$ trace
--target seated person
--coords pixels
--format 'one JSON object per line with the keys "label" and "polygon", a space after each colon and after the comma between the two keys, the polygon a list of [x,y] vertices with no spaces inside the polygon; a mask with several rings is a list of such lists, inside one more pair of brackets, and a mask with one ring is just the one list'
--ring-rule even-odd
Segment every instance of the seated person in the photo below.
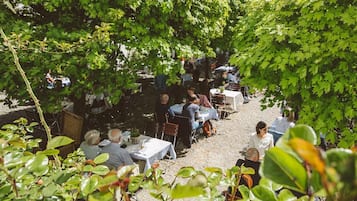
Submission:
{"label": "seated person", "polygon": [[199,100],[197,96],[195,95],[191,96],[189,96],[188,99],[189,102],[187,103],[183,106],[182,115],[190,119],[192,125],[192,129],[194,130],[198,128],[199,128],[200,124],[197,120],[196,122],[196,117],[199,117],[199,108],[200,110],[198,103],[199,105]]}
{"label": "seated person", "polygon": [[[261,178],[261,177],[259,174],[260,163],[259,160],[259,153],[257,149],[253,148],[249,148],[244,154],[245,158],[244,160],[240,159],[238,159],[235,165],[236,166],[241,167],[241,166],[253,168],[255,172],[253,175],[250,175],[253,181],[253,183],[251,187],[258,185]],[[248,185],[245,179],[243,178],[241,178],[239,184],[240,185],[244,185],[248,187]],[[241,192],[240,194],[239,189],[236,193],[236,195],[237,197],[241,197]],[[228,190],[228,193],[232,193],[231,186]]]}
{"label": "seated person", "polygon": [[168,121],[169,111],[170,106],[169,103],[169,95],[165,92],[164,92],[160,94],[160,97],[155,106],[155,110],[156,126],[156,132],[161,132],[163,124]]}
{"label": "seated person", "polygon": [[222,71],[215,80],[215,86],[216,88],[220,87],[224,87],[225,88],[229,85],[228,78],[228,71]]}
{"label": "seated person", "polygon": [[100,147],[98,145],[100,141],[100,132],[97,130],[90,130],[85,134],[84,139],[85,141],[80,144],[80,149],[84,152],[86,159],[90,159],[93,160],[101,151]]}
{"label": "seated person", "polygon": [[289,107],[287,107],[284,111],[284,116],[278,117],[276,118],[269,129],[269,131],[272,135],[273,133],[274,140],[274,144],[286,131],[286,130],[295,126],[294,119],[295,119],[295,115],[291,108]]}
{"label": "seated person", "polygon": [[259,152],[260,159],[258,160],[262,160],[265,155],[265,151],[272,147],[274,147],[274,142],[273,137],[271,134],[267,133],[267,124],[264,122],[263,121],[259,121],[256,126],[256,132],[252,134],[251,135],[249,141],[248,147],[246,148],[256,148]]}
{"label": "seated person", "polygon": [[155,106],[155,113],[157,120],[158,123],[161,124],[167,122],[167,117],[170,105],[169,104],[169,95],[165,92],[164,92],[160,94],[160,97]]}
{"label": "seated person", "polygon": [[189,97],[195,95],[198,97],[200,102],[199,103],[200,106],[208,107],[209,108],[213,108],[213,107],[209,101],[206,95],[196,93],[196,88],[191,86],[187,88],[187,97]]}
{"label": "seated person", "polygon": [[[259,158],[259,151],[255,148],[249,148],[245,153],[245,158],[244,160],[240,159],[237,160],[236,165],[240,167],[241,166],[250,167],[254,169],[255,170],[255,174],[253,175],[251,175],[253,182],[253,186],[258,185],[261,178],[259,174],[259,169],[260,165]],[[243,179],[240,180],[240,185],[242,184],[247,186],[247,184],[245,180]]]}
{"label": "seated person", "polygon": [[182,84],[183,86],[187,86],[193,82],[193,75],[190,71],[186,71],[184,75],[183,73],[181,76]]}
{"label": "seated person", "polygon": [[101,153],[108,153],[109,155],[109,159],[104,163],[111,169],[117,169],[122,166],[135,164],[134,163],[128,151],[122,148],[120,144],[122,135],[121,134],[121,130],[119,129],[112,129],[108,131],[108,133],[109,143],[103,143],[103,145]]}

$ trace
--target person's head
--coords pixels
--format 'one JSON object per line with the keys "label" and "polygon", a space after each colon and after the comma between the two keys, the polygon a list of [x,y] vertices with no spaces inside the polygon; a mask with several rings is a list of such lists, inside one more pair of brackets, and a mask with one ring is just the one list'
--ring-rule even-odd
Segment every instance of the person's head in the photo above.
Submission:
{"label": "person's head", "polygon": [[284,110],[284,115],[287,119],[287,121],[292,122],[295,120],[295,114],[292,110],[292,108],[287,106]]}
{"label": "person's head", "polygon": [[263,121],[259,121],[256,126],[256,131],[258,135],[265,135],[267,132],[267,124]]}
{"label": "person's head", "polygon": [[122,133],[121,135],[121,130],[119,129],[110,129],[108,132],[108,136],[109,140],[115,143],[119,143],[121,141]]}
{"label": "person's head", "polygon": [[259,161],[259,151],[255,148],[250,148],[246,151],[245,155],[245,159],[253,161],[257,161],[255,162]]}
{"label": "person's head", "polygon": [[87,132],[84,137],[85,142],[89,145],[95,145],[99,144],[100,140],[100,132],[97,130],[91,130]]}
{"label": "person's head", "polygon": [[191,86],[187,88],[187,93],[189,96],[193,96],[195,93],[195,87]]}
{"label": "person's head", "polygon": [[188,101],[195,104],[199,104],[199,98],[194,94],[195,95],[188,96]]}
{"label": "person's head", "polygon": [[228,71],[223,71],[222,74],[222,78],[225,78],[225,80],[228,76]]}
{"label": "person's head", "polygon": [[169,95],[167,93],[164,93],[160,94],[160,103],[163,104],[167,104],[169,100]]}

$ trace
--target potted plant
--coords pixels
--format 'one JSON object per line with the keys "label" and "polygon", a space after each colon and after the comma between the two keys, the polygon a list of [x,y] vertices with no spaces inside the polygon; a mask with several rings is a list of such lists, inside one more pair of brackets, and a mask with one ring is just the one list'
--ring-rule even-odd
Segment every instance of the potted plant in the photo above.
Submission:
{"label": "potted plant", "polygon": [[133,128],[130,136],[131,142],[134,144],[138,144],[139,142],[139,138],[140,134],[139,129],[135,128],[134,129]]}

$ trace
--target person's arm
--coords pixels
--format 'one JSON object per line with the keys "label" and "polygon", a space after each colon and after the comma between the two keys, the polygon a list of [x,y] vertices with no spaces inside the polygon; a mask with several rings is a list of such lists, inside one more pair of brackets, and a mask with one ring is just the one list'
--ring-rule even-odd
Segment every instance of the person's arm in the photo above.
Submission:
{"label": "person's arm", "polygon": [[130,165],[134,164],[134,163],[128,151],[126,150],[124,150],[124,152],[122,156],[122,159],[124,163],[124,165]]}
{"label": "person's arm", "polygon": [[269,148],[275,147],[274,146],[274,140],[273,136],[271,136],[270,145],[269,143]]}

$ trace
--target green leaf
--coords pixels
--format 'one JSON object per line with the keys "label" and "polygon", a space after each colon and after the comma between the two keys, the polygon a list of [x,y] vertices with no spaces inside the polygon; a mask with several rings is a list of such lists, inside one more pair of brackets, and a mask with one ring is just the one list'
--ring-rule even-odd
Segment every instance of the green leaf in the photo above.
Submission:
{"label": "green leaf", "polygon": [[33,127],[39,125],[39,123],[37,122],[32,122],[28,125],[31,127]]}
{"label": "green leaf", "polygon": [[38,154],[40,155],[34,155],[36,156],[32,158],[26,162],[25,167],[26,167],[30,170],[36,175],[39,176],[46,174],[48,170],[48,163],[49,161],[47,156],[42,154]]}
{"label": "green leaf", "polygon": [[172,198],[175,199],[180,199],[193,197],[197,197],[204,194],[204,192],[205,192],[203,187],[186,185],[177,184],[172,190],[171,195]]}
{"label": "green leaf", "polygon": [[282,188],[282,186],[273,182],[272,181],[268,179],[263,177],[259,182],[259,185],[273,190],[276,191]]}
{"label": "green leaf", "polygon": [[248,187],[244,185],[240,185],[238,188],[242,196],[243,200],[249,200],[250,195],[250,191]]}
{"label": "green leaf", "polygon": [[213,172],[222,174],[223,172],[221,168],[213,167],[207,167],[206,166],[205,171],[213,173]]}
{"label": "green leaf", "polygon": [[89,172],[93,171],[94,167],[91,165],[87,165],[83,167],[83,171],[85,172]]}
{"label": "green leaf", "polygon": [[52,183],[48,185],[43,188],[42,192],[45,197],[50,197],[54,195],[57,190],[57,186],[54,184]]}
{"label": "green leaf", "polygon": [[71,173],[65,172],[58,172],[55,176],[53,180],[54,180],[55,183],[60,184],[67,182],[72,176],[75,173],[69,172]]}
{"label": "green leaf", "polygon": [[192,175],[196,174],[196,170],[192,167],[185,167],[181,168],[177,173],[176,176],[180,177],[185,178],[191,177]]}
{"label": "green leaf", "polygon": [[136,176],[131,176],[130,178],[130,182],[128,186],[128,190],[131,192],[135,192],[139,189],[141,184],[143,183],[144,177],[143,175],[138,175]]}
{"label": "green leaf", "polygon": [[261,200],[274,201],[278,200],[277,199],[275,195],[275,192],[272,190],[268,188],[261,186],[257,185],[259,186],[255,186],[252,190],[253,193],[255,197]]}
{"label": "green leaf", "polygon": [[14,131],[18,129],[18,126],[11,124],[6,124],[7,125],[3,125],[1,128],[5,130],[10,130]]}
{"label": "green leaf", "polygon": [[269,149],[266,153],[261,169],[264,176],[269,179],[276,183],[300,192],[305,193],[307,189],[307,175],[306,171],[300,162],[292,156],[286,153],[281,149],[277,147]]}
{"label": "green leaf", "polygon": [[12,193],[12,189],[10,184],[3,184],[0,188],[0,198],[7,197],[7,196],[11,191]]}
{"label": "green leaf", "polygon": [[251,167],[247,167],[241,166],[241,174],[255,174],[255,170],[252,168]]}
{"label": "green leaf", "polygon": [[117,172],[117,174],[118,178],[123,179],[127,177],[132,173],[135,168],[138,168],[134,165],[126,165],[128,166],[121,167]]}
{"label": "green leaf", "polygon": [[278,199],[278,201],[295,201],[297,199],[296,196],[293,195],[292,192],[286,189],[283,189],[283,190],[279,192]]}
{"label": "green leaf", "polygon": [[35,154],[51,155],[58,155],[59,154],[59,150],[55,149],[47,149],[43,151],[39,151]]}
{"label": "green leaf", "polygon": [[81,183],[80,188],[80,189],[84,196],[86,196],[91,193],[95,191],[97,187],[98,183],[98,181],[97,177],[86,177],[88,178],[84,178]]}
{"label": "green leaf", "polygon": [[96,157],[95,156],[94,163],[96,164],[100,164],[106,162],[109,158],[109,154],[107,153],[103,153],[101,154]]}
{"label": "green leaf", "polygon": [[108,167],[103,165],[97,165],[99,166],[94,167],[92,171],[94,173],[100,175],[104,175],[108,174],[109,170],[110,171]]}
{"label": "green leaf", "polygon": [[89,195],[88,201],[112,201],[114,196],[113,192],[109,191],[110,192],[96,192],[92,194]]}
{"label": "green leaf", "polygon": [[312,127],[303,124],[299,124],[294,127],[289,129],[287,132],[290,139],[295,138],[300,138],[311,143],[315,145],[317,144],[317,136],[315,132]]}
{"label": "green leaf", "polygon": [[70,138],[66,136],[57,136],[53,138],[47,143],[47,149],[52,149],[62,146],[67,145],[73,142],[74,141]]}
{"label": "green leaf", "polygon": [[336,169],[340,173],[345,170],[346,164],[348,159],[352,157],[353,157],[352,151],[348,149],[336,148],[337,149],[333,149],[326,151],[326,155],[328,166],[330,166]]}

